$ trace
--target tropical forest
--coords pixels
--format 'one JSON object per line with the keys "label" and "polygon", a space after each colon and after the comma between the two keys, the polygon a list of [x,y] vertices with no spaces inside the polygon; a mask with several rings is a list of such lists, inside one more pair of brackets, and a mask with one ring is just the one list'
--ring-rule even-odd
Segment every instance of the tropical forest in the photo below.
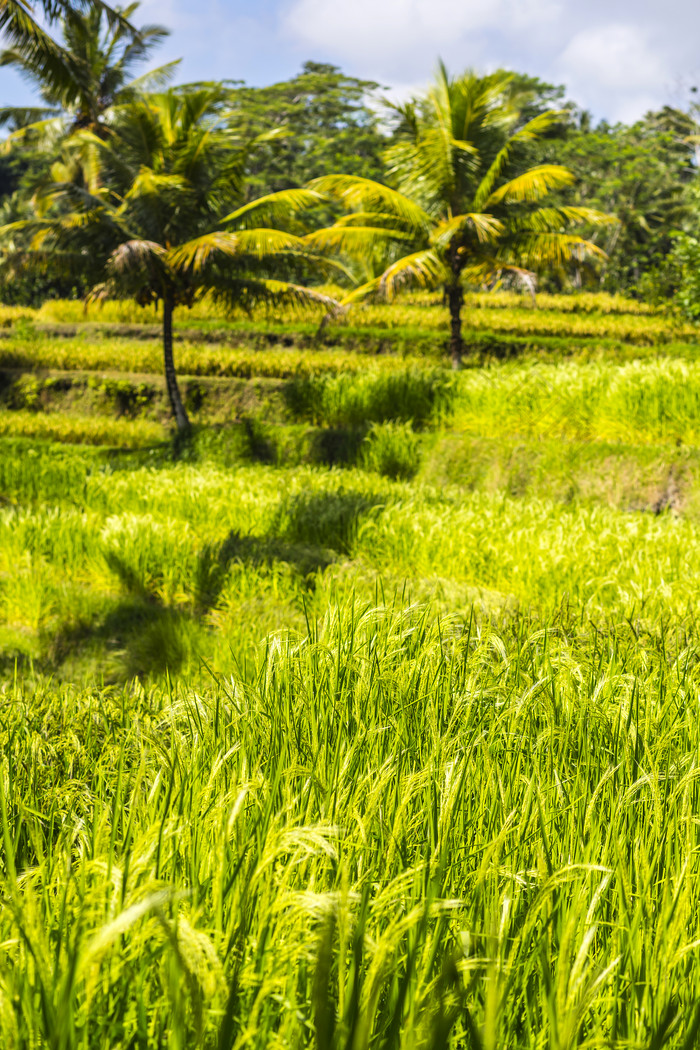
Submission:
{"label": "tropical forest", "polygon": [[306,61],[292,77],[254,86],[239,78],[185,82],[178,61],[158,62],[170,27],[148,23],[137,2],[121,8],[98,0],[0,0],[0,68],[19,74],[35,102],[0,107],[0,1048],[13,1050],[692,1050],[700,1045],[700,109],[695,89],[629,123],[600,119],[559,84],[467,54],[458,68],[434,56],[432,80],[400,96],[331,62]]}

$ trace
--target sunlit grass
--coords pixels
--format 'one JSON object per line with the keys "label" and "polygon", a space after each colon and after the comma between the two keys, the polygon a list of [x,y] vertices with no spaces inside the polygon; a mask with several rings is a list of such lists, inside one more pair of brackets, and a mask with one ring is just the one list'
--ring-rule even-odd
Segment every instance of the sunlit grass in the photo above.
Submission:
{"label": "sunlit grass", "polygon": [[[686,614],[694,616],[698,596],[695,567],[700,559],[700,535],[696,522],[668,515],[634,515],[603,506],[568,507],[551,499],[509,499],[487,492],[466,496],[460,488],[435,489],[393,482],[360,472],[320,472],[316,467],[287,470],[247,466],[234,470],[177,466],[117,471],[68,472],[63,494],[53,493],[57,508],[5,509],[0,520],[0,591],[6,626],[56,631],[65,619],[80,619],[85,605],[96,609],[101,599],[120,595],[194,616],[216,613],[215,621],[234,620],[266,574],[271,574],[281,600],[323,602],[327,585],[369,596],[383,579],[390,588],[406,582],[407,594],[467,613],[474,600],[486,611],[523,607],[546,622],[564,602],[579,616],[600,624],[633,618],[650,629],[665,616],[681,622]],[[249,570],[255,582],[251,589],[243,580]],[[251,644],[257,636],[255,624],[249,626]]]}
{"label": "sunlit grass", "polygon": [[[467,333],[491,333],[505,335],[625,340],[643,346],[686,340],[697,341],[695,327],[679,322],[671,313],[654,310],[640,302],[603,294],[561,295],[540,295],[535,309],[527,298],[511,293],[474,294],[466,296],[463,321]],[[398,298],[394,303],[358,304],[325,330],[328,336],[348,325],[361,328],[434,332],[437,338],[448,331],[447,307],[434,294],[412,293]],[[28,323],[65,324],[158,325],[159,315],[156,307],[139,307],[130,302],[109,302],[86,309],[80,301],[49,301],[37,310],[0,306],[0,324],[26,330]],[[176,326],[202,329],[227,327],[256,330],[269,326],[296,326],[312,335],[322,318],[317,309],[303,311],[276,307],[273,314],[266,309],[229,314],[205,300],[193,307],[176,311]],[[329,288],[332,294],[342,295],[342,290]]]}
{"label": "sunlit grass", "polygon": [[157,423],[141,419],[135,420],[113,419],[97,416],[88,416],[57,412],[47,413],[17,410],[10,412],[0,412],[0,436],[25,437],[79,444],[107,445],[126,448],[143,447],[162,441],[166,435],[166,429]]}
{"label": "sunlit grass", "polygon": [[[161,402],[129,400],[130,419],[108,397],[161,371],[155,339],[44,338],[31,321],[80,324],[80,304],[47,304],[40,315],[8,310],[0,318],[19,327],[0,344],[2,366],[27,370],[0,411],[0,1046],[14,1050],[499,1050],[692,1050],[698,1040],[700,634],[698,630],[700,365],[681,359],[524,361],[450,373],[433,360],[289,346],[267,350],[184,341],[176,350],[182,373],[240,378],[239,388],[263,390],[234,426],[198,428],[188,441],[168,441]],[[537,311],[510,294],[469,297],[469,314],[513,332],[526,322],[586,338],[670,339],[671,320],[616,297],[540,297]],[[380,328],[420,323],[439,340],[445,312],[427,294],[362,315]],[[101,317],[113,324],[153,323],[155,315],[108,303]],[[91,372],[82,392],[53,389],[50,369]],[[226,323],[202,309],[189,323]]]}
{"label": "sunlit grass", "polygon": [[3,1044],[83,1047],[139,1046],[301,1046],[334,1032],[335,1045],[350,1046],[353,1031],[382,1047],[499,1046],[684,1046],[697,1021],[695,930],[700,919],[697,841],[698,665],[694,643],[656,645],[623,626],[603,634],[519,622],[502,629],[431,615],[429,611],[363,604],[332,609],[306,633],[270,642],[245,669],[195,695],[185,687],[78,691],[47,686],[10,688],[2,732],[6,763],[1,797],[5,851],[1,1029]]}
{"label": "sunlit grass", "polygon": [[[175,354],[178,368],[182,374],[196,376],[291,378],[324,374],[391,371],[412,366],[419,367],[425,359],[406,355],[373,355],[338,349],[302,349],[273,347],[265,349],[231,347],[224,345],[183,341],[176,344]],[[119,338],[58,338],[38,335],[30,341],[15,339],[0,340],[0,368],[14,369],[111,372],[160,375],[162,371],[162,346],[155,340],[131,340]]]}
{"label": "sunlit grass", "polygon": [[531,363],[471,372],[460,379],[453,423],[457,428],[485,433],[508,431],[515,434],[565,435],[572,438],[650,442],[681,440],[696,444],[700,431],[700,369],[696,363],[660,358],[654,361],[623,364],[563,362],[557,365]]}

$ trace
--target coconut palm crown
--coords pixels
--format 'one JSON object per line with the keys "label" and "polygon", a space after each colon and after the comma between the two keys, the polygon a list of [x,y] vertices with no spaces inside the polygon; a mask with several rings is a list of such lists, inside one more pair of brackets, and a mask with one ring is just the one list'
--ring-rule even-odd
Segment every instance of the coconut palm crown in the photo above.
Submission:
{"label": "coconut palm crown", "polygon": [[393,108],[399,119],[395,143],[386,152],[388,186],[355,176],[331,175],[312,181],[310,187],[338,201],[346,212],[333,226],[316,232],[309,240],[315,247],[372,264],[379,244],[384,250],[384,271],[354,289],[346,303],[377,293],[390,299],[402,286],[413,285],[443,289],[450,313],[450,351],[454,368],[460,367],[463,352],[462,311],[465,284],[484,283],[507,270],[528,279],[541,267],[560,267],[570,260],[603,255],[602,251],[573,228],[617,221],[613,217],[585,208],[541,205],[549,192],[572,185],[575,176],[561,165],[543,164],[518,171],[518,161],[527,145],[563,118],[560,111],[546,111],[523,123],[520,115],[524,100],[514,93],[511,75],[501,71],[481,77],[470,71],[454,79],[441,64],[434,84],[424,96]]}
{"label": "coconut palm crown", "polygon": [[[245,164],[254,142],[242,143],[231,129],[222,108],[226,95],[221,87],[184,91],[171,90],[141,98],[115,110],[106,140],[88,131],[76,132],[65,146],[65,161],[53,165],[53,183],[42,192],[39,216],[0,229],[0,245],[5,244],[5,269],[50,266],[74,273],[89,268],[95,279],[91,298],[131,298],[141,304],[162,302],[164,371],[172,413],[179,430],[189,429],[189,420],[179,391],[173,353],[173,310],[178,306],[190,306],[206,292],[228,306],[281,301],[304,304],[317,303],[327,310],[338,306],[333,300],[284,279],[273,279],[274,271],[288,277],[291,263],[311,258],[302,236],[280,229],[296,211],[319,203],[319,195],[310,190],[288,190],[244,203]],[[75,177],[78,165],[83,179]]]}
{"label": "coconut palm crown", "polygon": [[[127,33],[134,37],[138,34],[129,23],[125,14],[101,0],[42,0],[38,6],[27,0],[0,0],[0,30],[9,53],[15,56],[18,66],[35,77],[40,76],[42,89],[54,95],[62,92],[74,77],[69,52],[51,34],[51,27],[56,21],[72,19],[83,10],[104,18],[112,28],[116,27],[121,35]],[[36,7],[41,6],[46,24],[42,23],[36,18]]]}
{"label": "coconut palm crown", "polygon": [[15,44],[0,51],[0,65],[15,68],[37,89],[46,105],[33,107],[0,107],[0,124],[8,124],[16,129],[11,139],[22,139],[30,131],[44,148],[49,148],[61,137],[79,128],[87,128],[98,134],[103,133],[106,119],[111,108],[148,89],[162,88],[175,71],[178,62],[171,62],[134,78],[134,68],[143,63],[168,34],[168,30],[159,25],[133,26],[132,20],[140,5],[136,1],[125,8],[110,8],[98,3],[89,4],[83,11],[79,6],[67,5],[59,14],[60,37],[52,37],[48,43],[56,62],[47,61],[46,49],[31,47],[20,37]]}

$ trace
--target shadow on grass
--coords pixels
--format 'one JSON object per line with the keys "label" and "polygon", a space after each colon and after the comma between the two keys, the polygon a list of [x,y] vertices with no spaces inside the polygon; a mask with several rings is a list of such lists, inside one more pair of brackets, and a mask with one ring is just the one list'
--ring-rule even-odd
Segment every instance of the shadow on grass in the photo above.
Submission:
{"label": "shadow on grass", "polygon": [[107,564],[119,581],[125,594],[121,599],[109,599],[104,614],[92,618],[80,617],[64,624],[58,631],[43,639],[42,648],[48,668],[53,671],[75,663],[93,662],[99,675],[110,683],[161,676],[167,672],[173,676],[179,673],[194,654],[199,626],[194,618],[185,611],[164,604],[146,585],[135,569],[115,552],[107,550],[103,553]]}
{"label": "shadow on grass", "polygon": [[361,523],[373,511],[385,502],[377,496],[359,491],[339,489],[333,492],[301,492],[282,500],[274,516],[267,536],[246,536],[237,531],[232,531],[222,544],[205,546],[200,554],[195,583],[195,607],[201,615],[215,606],[225,584],[231,564],[236,562],[258,568],[281,562],[290,565],[310,589],[314,587],[316,575],[343,556],[351,556]]}
{"label": "shadow on grass", "polygon": [[175,463],[214,464],[225,469],[234,469],[243,464],[254,464],[291,467],[306,463],[324,466],[352,467],[362,463],[363,444],[369,427],[312,427],[304,425],[284,425],[265,423],[252,416],[242,418],[238,423],[193,427],[190,433],[183,435],[175,434],[166,441],[136,449],[115,449],[104,453],[104,460],[112,471],[127,472],[145,467],[167,467]]}
{"label": "shadow on grass", "polygon": [[60,670],[65,664],[92,659],[105,681],[111,683],[159,676],[167,673],[177,675],[193,653],[192,629],[195,625],[190,617],[170,608],[156,605],[137,597],[129,597],[115,603],[103,616],[93,620],[78,620],[65,625],[44,644],[46,662],[49,670]]}
{"label": "shadow on grass", "polygon": [[272,531],[289,542],[306,544],[330,549],[340,554],[348,556],[352,554],[362,522],[386,502],[384,497],[360,490],[340,488],[332,492],[316,491],[302,491],[282,500],[273,521]]}
{"label": "shadow on grass", "polygon": [[233,531],[221,545],[206,545],[200,553],[195,580],[195,609],[198,615],[202,616],[215,607],[218,602],[227,580],[231,565],[237,562],[245,566],[257,568],[271,567],[276,563],[284,563],[290,566],[308,589],[314,589],[316,575],[337,560],[334,551],[311,545],[288,543],[278,538],[247,536]]}
{"label": "shadow on grass", "polygon": [[196,659],[210,629],[202,620],[219,602],[234,564],[258,570],[285,562],[298,582],[290,587],[315,588],[317,575],[344,557],[351,557],[361,523],[383,503],[378,497],[358,491],[341,489],[331,492],[300,492],[281,501],[267,534],[260,537],[231,532],[222,543],[205,545],[200,551],[193,578],[182,583],[192,596],[188,607],[171,607],[148,587],[141,572],[113,550],[103,552],[108,566],[120,583],[124,597],[107,599],[97,616],[74,619],[41,640],[43,670],[69,674],[75,667],[88,667],[108,683],[178,674]]}
{"label": "shadow on grass", "polygon": [[367,432],[367,427],[361,428],[323,428],[316,431],[311,442],[310,455],[311,460],[327,466],[350,466],[355,465],[359,462],[363,440]]}

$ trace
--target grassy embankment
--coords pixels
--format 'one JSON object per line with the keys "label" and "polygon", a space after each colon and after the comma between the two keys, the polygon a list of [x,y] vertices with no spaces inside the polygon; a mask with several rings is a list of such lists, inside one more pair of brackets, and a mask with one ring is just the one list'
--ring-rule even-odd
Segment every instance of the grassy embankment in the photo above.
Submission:
{"label": "grassy embankment", "polygon": [[[325,1047],[694,1047],[700,967],[698,628],[700,374],[691,333],[619,299],[565,299],[531,312],[506,298],[473,303],[474,365],[456,378],[439,365],[442,313],[423,302],[363,314],[370,332],[346,326],[327,350],[291,320],[272,333],[295,344],[266,348],[262,320],[227,328],[219,318],[187,318],[203,335],[178,350],[193,416],[217,422],[180,447],[167,443],[157,344],[148,330],[49,336],[38,324],[81,324],[73,304],[50,304],[35,320],[17,315],[0,347],[5,379],[0,448],[0,650],[3,654],[2,903],[0,907],[0,1040],[7,1047]],[[115,306],[104,325],[150,323]]]}

